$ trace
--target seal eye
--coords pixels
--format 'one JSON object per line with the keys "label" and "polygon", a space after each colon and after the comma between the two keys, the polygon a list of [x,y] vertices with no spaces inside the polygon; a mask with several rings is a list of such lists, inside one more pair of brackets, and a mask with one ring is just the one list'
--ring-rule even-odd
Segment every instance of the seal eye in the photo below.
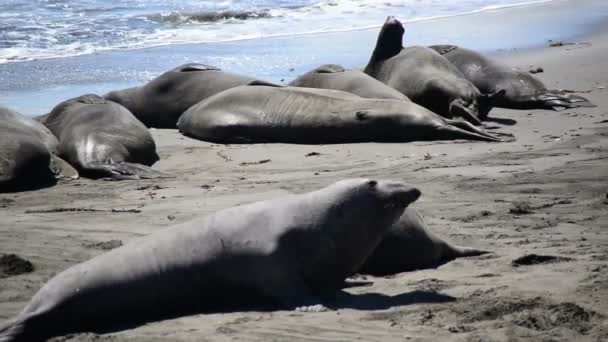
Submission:
{"label": "seal eye", "polygon": [[371,180],[367,182],[368,186],[373,188],[374,187],[378,186],[377,185],[377,181],[373,180]]}

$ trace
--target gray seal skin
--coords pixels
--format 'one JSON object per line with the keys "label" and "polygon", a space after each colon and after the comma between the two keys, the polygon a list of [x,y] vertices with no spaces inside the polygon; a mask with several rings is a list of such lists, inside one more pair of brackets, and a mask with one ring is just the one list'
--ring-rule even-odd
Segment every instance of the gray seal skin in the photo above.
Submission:
{"label": "gray seal skin", "polygon": [[190,312],[190,306],[227,299],[244,291],[255,294],[261,299],[268,298],[287,309],[303,311],[326,311],[317,295],[342,287],[345,279],[358,269],[406,207],[420,196],[420,191],[401,182],[370,179],[347,179],[313,192],[287,196],[226,209],[209,216],[164,229],[65,270],[46,283],[17,317],[0,328],[0,342],[33,341],[73,332],[100,331],[112,319],[124,324],[131,319],[137,320],[145,317],[148,322],[170,314],[175,318]]}
{"label": "gray seal skin", "polygon": [[440,140],[463,139],[490,141],[501,141],[500,139],[485,132],[465,121],[446,119],[414,103],[400,100],[374,99],[366,99],[350,93],[336,90],[293,87],[277,87],[248,85],[229,89],[195,105],[189,109],[179,118],[178,127],[182,134],[196,139],[221,143],[253,143],[276,142],[308,144],[371,142],[403,142],[423,140]]}
{"label": "gray seal skin", "polygon": [[492,94],[483,94],[454,66],[445,58],[435,51],[429,48],[417,46],[404,48],[402,42],[404,30],[403,25],[397,20],[392,17],[388,17],[379,34],[376,46],[364,72],[369,75],[403,93],[414,102],[438,114],[448,118],[461,117],[478,126],[490,110],[496,97],[500,97],[504,92],[500,91]]}
{"label": "gray seal skin", "polygon": [[216,67],[194,63],[189,63],[177,67],[160,75],[143,86],[114,91],[103,96],[107,99],[119,103],[128,109],[142,122],[148,127],[167,128],[175,128],[180,115],[191,106],[221,91],[241,85],[247,84],[254,81],[263,82],[251,77],[226,72]]}
{"label": "gray seal skin", "polygon": [[436,45],[429,47],[442,55],[463,73],[465,77],[469,80],[483,93],[490,94],[502,90],[506,92],[504,96],[498,98],[494,105],[498,107],[517,109],[548,109],[559,110],[567,108],[586,107],[595,107],[587,98],[561,92],[557,90],[548,90],[544,84],[530,73],[520,71],[491,59],[475,51],[452,45]]}
{"label": "gray seal skin", "polygon": [[358,70],[348,70],[338,65],[328,64],[319,67],[297,78],[288,84],[289,86],[339,90],[349,92],[364,98],[389,99],[409,101],[409,98],[400,92],[394,89],[366,74]]}
{"label": "gray seal skin", "polygon": [[63,175],[77,178],[77,172],[56,155],[58,144],[57,137],[39,122],[4,107],[0,107],[0,157],[0,192],[29,190],[54,184],[55,180]]}
{"label": "gray seal skin", "polygon": [[125,108],[119,104],[106,100],[99,96],[89,94],[67,100],[59,104],[47,115],[41,119],[43,124],[55,134],[59,141],[58,154],[78,170],[84,176],[92,178],[109,177],[117,180],[122,179],[154,178],[163,176],[163,174],[148,167],[159,160],[156,150],[155,143],[148,129]]}
{"label": "gray seal skin", "polygon": [[393,275],[398,273],[431,268],[436,268],[457,258],[483,255],[490,252],[473,248],[452,245],[431,232],[418,211],[412,207],[407,207],[400,218],[390,229],[388,233],[372,254],[368,258],[358,273],[379,276]]}

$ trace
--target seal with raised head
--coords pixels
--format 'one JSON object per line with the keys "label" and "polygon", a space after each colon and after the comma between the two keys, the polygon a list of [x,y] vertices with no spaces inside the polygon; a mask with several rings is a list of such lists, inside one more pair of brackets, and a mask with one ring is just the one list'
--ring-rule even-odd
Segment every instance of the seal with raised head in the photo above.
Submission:
{"label": "seal with raised head", "polygon": [[538,79],[529,72],[521,71],[491,59],[475,51],[452,45],[435,45],[429,47],[442,55],[463,73],[465,77],[475,85],[482,93],[491,94],[501,90],[505,90],[505,95],[496,99],[494,105],[498,107],[517,109],[548,109],[559,110],[567,108],[586,107],[595,107],[587,98],[555,90],[550,90]]}
{"label": "seal with raised head", "polygon": [[391,275],[404,272],[432,268],[436,268],[457,258],[483,255],[490,252],[473,248],[457,246],[451,244],[432,233],[418,211],[412,207],[408,207],[396,223],[392,226],[387,234],[372,254],[368,257],[358,273],[379,276]]}
{"label": "seal with raised head", "polygon": [[191,106],[211,96],[224,90],[256,81],[261,83],[265,82],[251,77],[226,72],[216,67],[197,63],[189,63],[177,67],[162,74],[144,85],[108,93],[104,97],[109,100],[119,103],[128,109],[142,122],[148,127],[167,128],[175,128],[180,115]]}
{"label": "seal with raised head", "polygon": [[84,176],[93,178],[108,177],[115,179],[130,179],[163,177],[162,173],[154,170],[149,167],[159,160],[156,150],[155,143],[148,129],[123,106],[96,95],[89,94],[67,100],[59,104],[47,115],[42,118],[42,122],[59,139],[58,155],[63,158],[73,166]]}
{"label": "seal with raised head", "polygon": [[453,65],[445,58],[435,51],[427,47],[415,46],[404,48],[402,43],[404,31],[403,25],[393,17],[388,17],[379,34],[375,48],[369,62],[363,71],[367,74],[403,93],[414,102],[438,114],[448,118],[461,117],[472,123],[479,125],[491,109],[495,100],[502,95],[504,91],[488,94],[483,94]]}
{"label": "seal with raised head", "polygon": [[286,196],[222,210],[210,216],[167,228],[70,268],[54,277],[43,286],[19,315],[0,329],[0,342],[31,341],[69,333],[107,329],[106,324],[117,321],[123,325],[133,320],[141,323],[193,313],[192,305],[200,310],[207,304],[227,300],[244,292],[267,298],[287,309],[306,311],[326,310],[318,295],[322,292],[341,288],[345,279],[356,272],[406,207],[420,196],[420,191],[401,182],[371,179],[350,179],[337,182],[323,189],[307,193]]}
{"label": "seal with raised head", "polygon": [[57,137],[39,122],[4,107],[0,107],[0,192],[33,189],[53,184],[57,177],[63,175],[74,177],[78,176],[76,171],[60,158],[56,156],[58,144]]}
{"label": "seal with raised head", "polygon": [[202,140],[221,143],[252,143],[275,142],[307,144],[369,142],[403,142],[423,140],[441,140],[464,139],[488,141],[502,141],[465,121],[446,119],[412,102],[400,100],[376,99],[366,99],[347,92],[335,90],[294,87],[277,87],[248,85],[229,89],[195,105],[186,111],[179,119],[178,128],[184,135]]}
{"label": "seal with raised head", "polygon": [[339,90],[349,92],[364,98],[389,99],[409,101],[409,98],[400,92],[394,89],[366,74],[361,71],[352,69],[346,69],[341,66],[332,64],[327,64],[319,67],[297,78],[288,84],[291,86]]}

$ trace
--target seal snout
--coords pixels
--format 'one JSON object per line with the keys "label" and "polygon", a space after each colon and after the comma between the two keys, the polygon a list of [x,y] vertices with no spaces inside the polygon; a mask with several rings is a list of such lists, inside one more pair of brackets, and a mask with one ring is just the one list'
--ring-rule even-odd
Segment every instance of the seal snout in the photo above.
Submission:
{"label": "seal snout", "polygon": [[414,187],[406,185],[400,182],[392,182],[385,185],[390,194],[389,197],[389,202],[392,204],[402,206],[406,206],[417,200],[421,195],[421,191]]}

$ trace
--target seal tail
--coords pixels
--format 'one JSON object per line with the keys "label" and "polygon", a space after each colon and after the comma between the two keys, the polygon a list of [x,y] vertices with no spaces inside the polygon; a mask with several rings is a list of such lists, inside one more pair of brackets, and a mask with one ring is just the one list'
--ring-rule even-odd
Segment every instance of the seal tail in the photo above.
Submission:
{"label": "seal tail", "polygon": [[513,105],[508,107],[516,109],[549,109],[558,111],[570,108],[589,107],[597,107],[584,97],[567,93],[563,91],[555,90],[547,90],[535,94],[518,96],[511,102]]}

